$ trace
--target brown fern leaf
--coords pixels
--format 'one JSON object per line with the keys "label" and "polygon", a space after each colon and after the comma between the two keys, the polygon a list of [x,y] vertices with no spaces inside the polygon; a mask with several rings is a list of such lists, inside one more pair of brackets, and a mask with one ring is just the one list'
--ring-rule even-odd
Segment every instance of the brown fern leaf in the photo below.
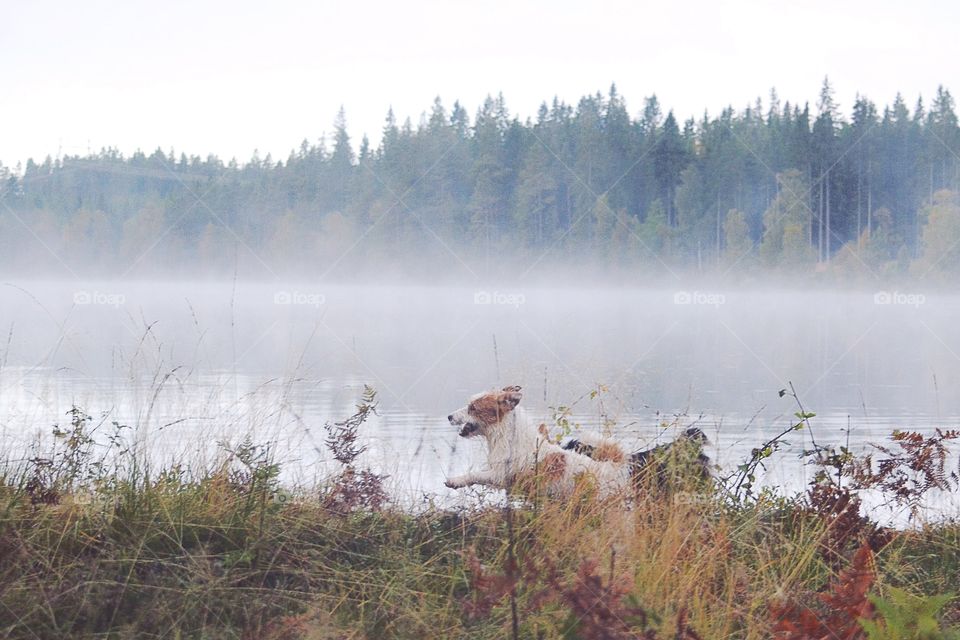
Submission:
{"label": "brown fern leaf", "polygon": [[518,581],[515,568],[508,563],[505,573],[500,574],[492,572],[482,564],[475,550],[471,548],[465,551],[463,555],[468,572],[469,586],[471,597],[462,601],[462,608],[467,617],[474,620],[482,618],[490,614],[491,610],[511,592],[516,586]]}
{"label": "brown fern leaf", "polygon": [[[561,591],[563,599],[577,620],[577,636],[590,640],[618,640],[637,637],[633,630],[637,627],[646,628],[648,619],[646,611],[624,601],[633,587],[627,578],[609,580],[606,585],[598,572],[598,562],[594,559],[582,562],[573,582]],[[647,635],[639,637],[652,637],[652,631],[648,631]]]}
{"label": "brown fern leaf", "polygon": [[770,611],[774,624],[773,630],[775,637],[785,640],[860,640],[866,637],[859,623],[860,618],[869,619],[873,618],[873,606],[866,596],[876,578],[873,565],[873,554],[868,544],[863,544],[854,556],[850,567],[843,571],[827,591],[818,594],[816,609],[795,602],[772,606]]}

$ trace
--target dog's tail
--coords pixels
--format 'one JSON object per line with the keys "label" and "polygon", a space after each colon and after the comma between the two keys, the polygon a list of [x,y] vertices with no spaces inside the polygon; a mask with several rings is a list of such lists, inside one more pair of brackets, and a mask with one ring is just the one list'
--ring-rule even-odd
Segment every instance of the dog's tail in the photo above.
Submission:
{"label": "dog's tail", "polygon": [[563,449],[570,450],[598,461],[609,461],[617,463],[622,463],[627,459],[627,455],[618,442],[595,433],[581,433],[575,438],[571,438],[561,444]]}

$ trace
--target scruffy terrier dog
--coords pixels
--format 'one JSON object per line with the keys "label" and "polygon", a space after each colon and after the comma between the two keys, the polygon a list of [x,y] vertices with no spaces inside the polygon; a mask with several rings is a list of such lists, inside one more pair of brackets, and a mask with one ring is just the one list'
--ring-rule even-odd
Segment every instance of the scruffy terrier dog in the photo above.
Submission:
{"label": "scruffy terrier dog", "polygon": [[[510,386],[498,391],[485,392],[473,396],[467,405],[448,416],[449,423],[459,428],[459,436],[466,438],[482,436],[487,442],[487,469],[449,478],[445,485],[455,489],[477,484],[509,491],[518,481],[536,476],[545,482],[548,494],[559,497],[571,496],[579,480],[588,478],[601,496],[609,496],[627,489],[658,456],[669,449],[674,443],[627,455],[617,442],[596,434],[582,434],[562,446],[550,440],[543,425],[537,426],[518,405],[523,397],[519,386]],[[698,452],[697,463],[706,476],[709,461],[698,449],[706,437],[699,429],[690,429],[680,437],[695,442]],[[659,474],[664,469],[653,469]]]}

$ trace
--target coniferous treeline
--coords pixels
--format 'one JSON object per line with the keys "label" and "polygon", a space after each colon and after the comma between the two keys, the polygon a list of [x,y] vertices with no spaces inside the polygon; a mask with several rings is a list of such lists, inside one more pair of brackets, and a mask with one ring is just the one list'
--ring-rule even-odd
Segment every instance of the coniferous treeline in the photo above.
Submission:
{"label": "coniferous treeline", "polygon": [[377,149],[364,138],[355,151],[341,110],[329,139],[304,143],[284,161],[255,154],[246,164],[158,151],[124,157],[115,150],[28,163],[17,170],[0,167],[0,268],[34,267],[43,262],[69,269],[97,268],[119,274],[162,265],[227,267],[242,259],[271,271],[304,266],[324,273],[371,264],[444,260],[472,271],[510,257],[519,265],[590,259],[602,265],[737,272],[764,267],[805,271],[824,270],[876,276],[893,271],[950,272],[960,265],[960,132],[953,97],[942,87],[928,106],[920,99],[911,110],[900,96],[882,109],[860,96],[848,112],[840,111],[826,80],[815,107],[780,101],[775,93],[745,108],[681,122],[652,95],[634,116],[616,89],[582,98],[575,107],[554,99],[524,123],[510,114],[502,97],[488,98],[472,119],[458,102],[448,109],[437,99],[417,125],[397,122],[390,111]]}

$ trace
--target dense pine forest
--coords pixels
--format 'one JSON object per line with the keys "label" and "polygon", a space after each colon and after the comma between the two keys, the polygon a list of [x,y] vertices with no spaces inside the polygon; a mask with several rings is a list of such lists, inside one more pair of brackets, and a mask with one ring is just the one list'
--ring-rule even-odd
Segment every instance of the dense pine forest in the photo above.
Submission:
{"label": "dense pine forest", "polygon": [[512,114],[502,96],[488,98],[472,117],[460,103],[447,106],[438,98],[416,124],[388,112],[379,145],[351,140],[342,109],[330,135],[304,142],[284,160],[255,153],[246,163],[161,150],[125,156],[115,149],[0,167],[0,270],[19,272],[45,261],[47,273],[125,275],[161,269],[174,273],[249,271],[323,274],[393,270],[436,273],[436,264],[448,265],[447,272],[474,276],[506,267],[515,275],[550,265],[592,264],[629,273],[702,272],[744,275],[766,269],[792,274],[832,274],[845,279],[874,279],[896,274],[947,275],[960,269],[960,131],[952,95],[944,88],[910,106],[901,95],[882,108],[862,95],[850,108],[840,108],[826,79],[815,104],[782,102],[774,91],[749,106],[681,121],[653,95],[632,109],[614,87],[570,105],[555,99],[525,121]]}

